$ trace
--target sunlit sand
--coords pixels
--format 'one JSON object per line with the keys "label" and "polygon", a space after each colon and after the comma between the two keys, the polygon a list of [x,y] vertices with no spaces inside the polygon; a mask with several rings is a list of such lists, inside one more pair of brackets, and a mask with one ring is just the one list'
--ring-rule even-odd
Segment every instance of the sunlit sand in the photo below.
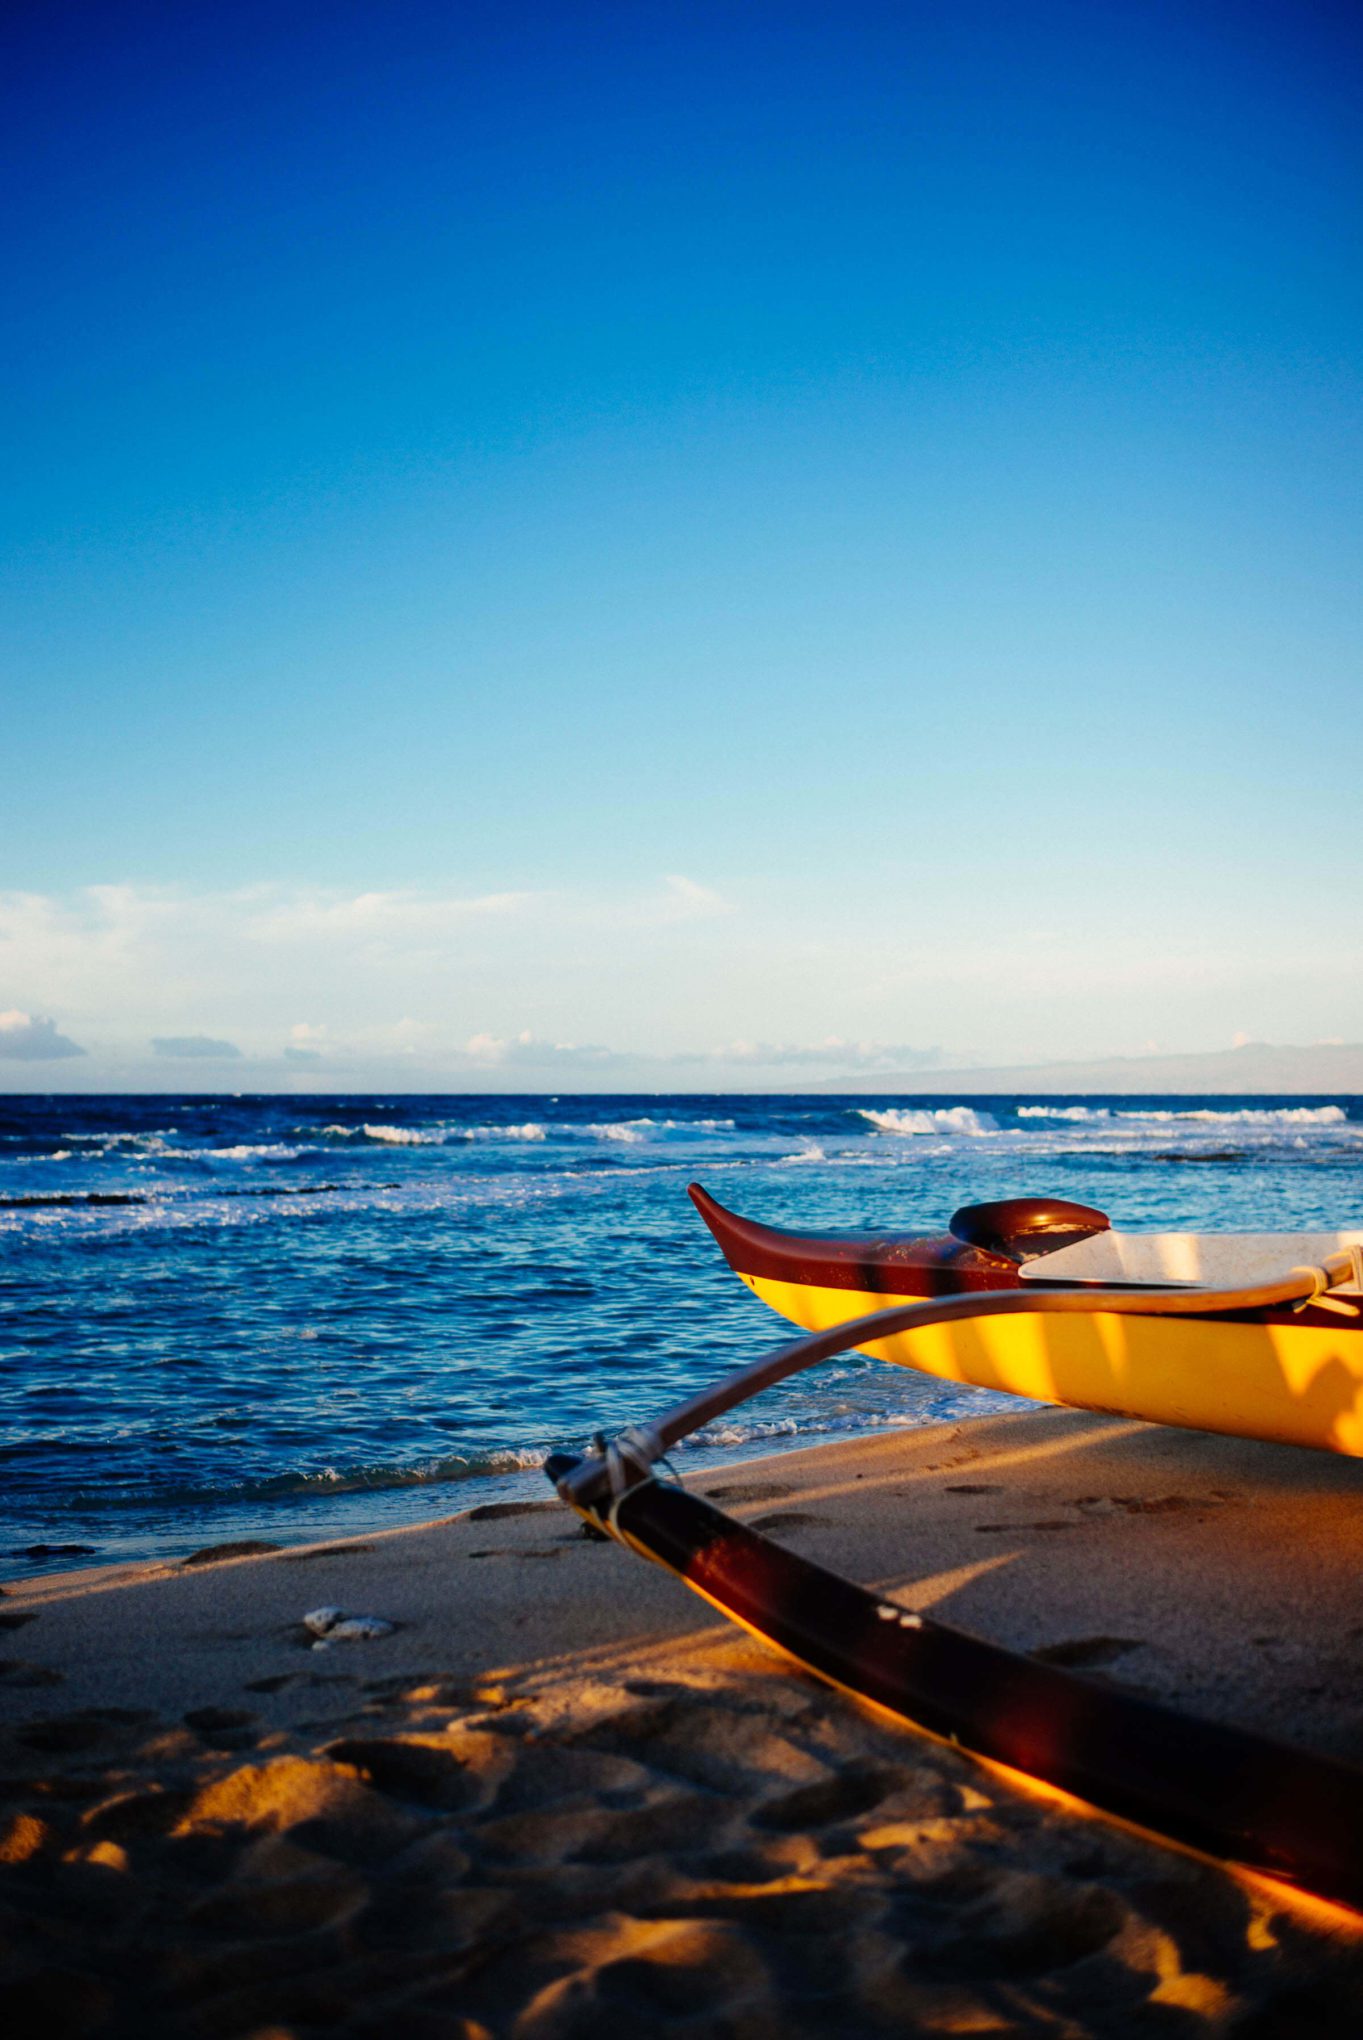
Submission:
{"label": "sunlit sand", "polygon": [[[8,1971],[38,2030],[95,2035],[136,2022],[199,2035],[322,2031],[570,2035],[623,2012],[654,2030],[739,2033],[1042,2030],[1107,2033],[1180,2011],[1192,2030],[1220,2030],[1244,2008],[1309,1997],[1325,2019],[1363,1983],[1363,1941],[1350,1917],[1178,1853],[854,1708],[716,1618],[674,1578],[580,1532],[553,1501],[495,1507],[364,1541],[177,1567],[81,1573],[8,1589],[4,1601],[5,1883],[19,1923]],[[904,1603],[1086,1673],[1348,1756],[1358,1756],[1363,1467],[1322,1455],[1043,1411],[793,1453],[700,1479],[734,1513]],[[391,1634],[328,1643],[303,1625],[319,1605],[394,1623]]]}

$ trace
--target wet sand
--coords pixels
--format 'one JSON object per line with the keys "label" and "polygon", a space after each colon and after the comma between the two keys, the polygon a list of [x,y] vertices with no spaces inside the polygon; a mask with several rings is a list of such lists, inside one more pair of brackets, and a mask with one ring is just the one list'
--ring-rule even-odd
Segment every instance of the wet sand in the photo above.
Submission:
{"label": "wet sand", "polygon": [[[951,2033],[1341,2035],[1363,2031],[1363,1925],[1142,1839],[859,1711],[726,1624],[667,1573],[594,1541],[552,1500],[496,1506],[358,1542],[144,1569],[117,1568],[9,1585],[0,1604],[0,1896],[5,1924],[0,1976],[10,2033],[55,2036],[501,2035],[556,2040],[626,2020],[633,2031],[728,2035]],[[693,1480],[731,1511],[824,1564],[987,1637],[1200,1712],[1363,1762],[1363,1463],[1048,1410],[792,1453]],[[393,1624],[387,1635],[319,1647],[301,1618],[326,1606]]]}

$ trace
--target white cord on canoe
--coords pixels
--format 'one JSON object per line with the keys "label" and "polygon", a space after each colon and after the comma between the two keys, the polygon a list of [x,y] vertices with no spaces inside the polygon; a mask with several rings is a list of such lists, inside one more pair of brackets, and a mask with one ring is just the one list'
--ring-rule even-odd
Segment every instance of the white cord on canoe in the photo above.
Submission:
{"label": "white cord on canoe", "polygon": [[620,1432],[606,1447],[606,1467],[611,1495],[617,1499],[650,1473],[654,1462],[661,1458],[665,1450],[665,1442],[653,1427],[646,1425],[633,1425]]}
{"label": "white cord on canoe", "polygon": [[[1289,1271],[1289,1277],[1300,1276],[1308,1278],[1313,1285],[1309,1294],[1303,1296],[1293,1307],[1298,1312],[1309,1307],[1323,1308],[1343,1315],[1357,1316],[1361,1312],[1358,1304],[1327,1293],[1341,1284],[1338,1277],[1332,1277],[1326,1266],[1308,1264],[1295,1267]],[[1363,1289],[1363,1246],[1355,1244],[1343,1250],[1350,1257],[1351,1271],[1348,1279],[1353,1287]]]}

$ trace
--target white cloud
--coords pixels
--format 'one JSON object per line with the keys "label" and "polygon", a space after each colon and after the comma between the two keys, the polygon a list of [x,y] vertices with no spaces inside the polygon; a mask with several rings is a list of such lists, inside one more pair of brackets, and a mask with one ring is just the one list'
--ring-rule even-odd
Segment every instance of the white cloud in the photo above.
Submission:
{"label": "white cloud", "polygon": [[[0,971],[27,1007],[62,1011],[93,1050],[105,1081],[132,1080],[139,1064],[239,1056],[304,1082],[323,1056],[327,1082],[380,1089],[389,1077],[410,1087],[463,1084],[667,1088],[674,1083],[780,1082],[783,1073],[926,1067],[931,1054],[841,1036],[775,1041],[757,1029],[728,1046],[705,1048],[774,1002],[793,1016],[806,1004],[805,984],[770,981],[768,949],[746,937],[735,950],[726,923],[736,910],[728,899],[690,874],[628,881],[611,890],[347,890],[266,885],[195,894],[170,888],[93,886],[73,895],[0,894]],[[828,1007],[833,959],[801,957],[799,975],[808,985],[807,1005]]]}
{"label": "white cloud", "polygon": [[[490,1033],[485,1032],[470,1037],[464,1046],[464,1053],[474,1063],[491,1067],[504,1059],[508,1046],[506,1041]],[[528,1034],[521,1038],[526,1040],[530,1038]]]}
{"label": "white cloud", "polygon": [[232,1042],[205,1035],[152,1038],[152,1049],[158,1057],[174,1059],[193,1059],[226,1060],[241,1058],[242,1051]]}
{"label": "white cloud", "polygon": [[58,1032],[53,1019],[36,1017],[16,1009],[0,1013],[0,1057],[23,1061],[50,1061],[82,1056],[87,1052],[68,1037]]}
{"label": "white cloud", "polygon": [[266,943],[320,943],[341,947],[353,945],[389,947],[415,940],[426,942],[448,938],[473,919],[517,914],[538,896],[521,891],[463,897],[403,891],[374,891],[351,896],[321,892],[276,898],[247,915],[242,929],[249,939]]}
{"label": "white cloud", "polygon": [[597,1073],[631,1064],[656,1060],[662,1067],[662,1059],[634,1056],[597,1044],[556,1043],[539,1040],[527,1029],[513,1037],[502,1038],[489,1033],[476,1034],[465,1043],[463,1055],[480,1070],[507,1067],[566,1073]]}
{"label": "white cloud", "polygon": [[810,1077],[864,1076],[1138,1050],[1146,1035],[1204,1048],[1244,1026],[1262,1041],[1346,1034],[1362,981],[1355,960],[1317,953],[1252,975],[1190,933],[1148,950],[1120,925],[1095,931],[1048,919],[1000,930],[994,901],[886,914],[885,902],[809,889],[808,875],[745,874],[743,907],[694,872],[620,872],[608,883],[527,890],[497,883],[398,888],[266,884],[208,890],[106,883],[60,894],[0,891],[0,984],[11,1018],[3,1050],[9,1085],[124,1088],[184,1081],[147,1043],[226,1042],[240,1050],[231,1079],[348,1088],[658,1088],[792,1085]]}
{"label": "white cloud", "polygon": [[[731,910],[718,894],[690,878],[677,875],[647,887],[545,891],[368,890],[359,892],[274,885],[195,893],[174,889],[99,884],[64,895],[0,892],[0,980],[26,1010],[61,1011],[108,1038],[203,1033],[215,1022],[260,1052],[292,1025],[276,1005],[328,1010],[346,1034],[383,1027],[385,1010],[414,1012],[423,1026],[471,1001],[468,982],[494,976],[500,986],[523,985],[528,969],[575,968],[592,951],[599,982],[605,982],[622,938],[638,942],[680,923],[706,921]],[[311,1047],[326,1030],[303,1021],[288,1038]]]}
{"label": "white cloud", "polygon": [[661,917],[665,921],[708,919],[735,912],[734,906],[716,891],[683,875],[673,874],[665,878]]}

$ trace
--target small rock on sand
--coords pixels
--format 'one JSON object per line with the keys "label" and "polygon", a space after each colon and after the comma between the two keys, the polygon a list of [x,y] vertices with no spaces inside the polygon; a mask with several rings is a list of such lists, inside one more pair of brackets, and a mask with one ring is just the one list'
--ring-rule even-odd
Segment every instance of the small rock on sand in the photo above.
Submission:
{"label": "small rock on sand", "polygon": [[335,1642],[345,1642],[374,1640],[392,1633],[396,1625],[385,1619],[370,1615],[347,1614],[342,1608],[329,1606],[306,1613],[302,1619],[304,1627],[317,1639],[313,1648],[326,1647]]}

